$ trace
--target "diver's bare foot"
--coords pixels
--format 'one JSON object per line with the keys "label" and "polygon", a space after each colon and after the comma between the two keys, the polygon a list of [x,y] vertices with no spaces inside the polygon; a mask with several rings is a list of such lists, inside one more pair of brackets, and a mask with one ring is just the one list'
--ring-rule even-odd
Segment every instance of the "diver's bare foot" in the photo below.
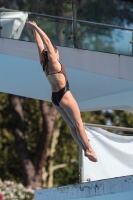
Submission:
{"label": "diver's bare foot", "polygon": [[85,156],[88,157],[89,160],[93,162],[98,162],[98,161],[97,157],[95,153],[92,149],[87,149],[84,153]]}

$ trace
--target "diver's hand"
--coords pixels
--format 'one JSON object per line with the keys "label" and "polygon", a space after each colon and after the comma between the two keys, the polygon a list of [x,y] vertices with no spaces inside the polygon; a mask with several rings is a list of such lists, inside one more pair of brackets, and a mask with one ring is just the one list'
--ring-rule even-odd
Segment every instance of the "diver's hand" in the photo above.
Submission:
{"label": "diver's hand", "polygon": [[27,21],[25,24],[30,27],[34,28],[34,30],[37,26],[37,24],[33,21]]}

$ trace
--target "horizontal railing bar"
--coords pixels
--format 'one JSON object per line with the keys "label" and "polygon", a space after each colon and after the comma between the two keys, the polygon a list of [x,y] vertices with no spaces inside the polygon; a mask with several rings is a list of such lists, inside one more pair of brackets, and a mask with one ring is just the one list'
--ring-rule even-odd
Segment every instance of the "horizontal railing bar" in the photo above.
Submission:
{"label": "horizontal railing bar", "polygon": [[[113,28],[123,30],[133,31],[133,28],[127,28],[119,26],[111,25],[100,23],[88,21],[82,20],[78,20],[76,21],[83,24],[87,24],[91,26],[103,27],[108,28]],[[70,18],[62,17],[50,15],[37,13],[31,12],[26,12],[30,15],[33,15],[43,17],[54,19],[67,21],[71,22],[69,21],[74,21]],[[12,11],[14,12],[18,10],[16,10],[6,9],[0,8],[0,11]],[[18,12],[20,12],[19,10]]]}
{"label": "horizontal railing bar", "polygon": [[[52,19],[57,19],[57,20],[72,21],[72,19],[71,18],[66,18],[66,17],[59,17],[59,16],[54,16],[54,15],[40,14],[41,13],[27,12],[29,15],[40,16],[40,17],[52,18]],[[23,12],[23,11],[18,11],[18,10],[12,10],[12,9],[4,9],[4,8],[0,8],[0,13],[1,11],[11,11],[14,12],[17,11],[17,12]],[[24,11],[25,12],[25,11]]]}
{"label": "horizontal railing bar", "polygon": [[71,18],[61,17],[52,15],[42,14],[36,13],[28,12],[28,14],[37,16],[49,18],[61,20],[68,21],[72,21],[72,19]]}
{"label": "horizontal railing bar", "polygon": [[116,126],[111,126],[96,124],[84,123],[85,126],[92,127],[102,128],[107,129],[112,129],[117,130],[126,131],[133,132],[133,128],[120,127]]}
{"label": "horizontal railing bar", "polygon": [[77,20],[77,22],[78,22],[91,25],[92,26],[102,27],[113,28],[117,29],[126,30],[133,31],[133,28],[127,28],[119,26],[111,25],[100,23],[87,21],[81,20]]}

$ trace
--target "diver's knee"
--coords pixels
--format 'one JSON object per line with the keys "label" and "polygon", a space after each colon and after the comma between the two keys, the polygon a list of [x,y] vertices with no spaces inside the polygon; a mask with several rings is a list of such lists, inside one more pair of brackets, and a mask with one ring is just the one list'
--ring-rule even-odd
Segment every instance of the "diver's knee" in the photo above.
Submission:
{"label": "diver's knee", "polygon": [[75,124],[75,128],[78,129],[84,128],[83,127],[83,123],[81,122],[76,122]]}

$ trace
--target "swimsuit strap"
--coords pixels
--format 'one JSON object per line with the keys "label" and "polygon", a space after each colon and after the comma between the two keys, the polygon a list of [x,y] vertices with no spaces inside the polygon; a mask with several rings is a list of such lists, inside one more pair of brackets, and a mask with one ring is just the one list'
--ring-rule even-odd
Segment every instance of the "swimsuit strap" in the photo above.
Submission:
{"label": "swimsuit strap", "polygon": [[56,72],[49,74],[46,75],[52,75],[58,73],[62,73],[62,64],[60,62],[61,66],[61,70],[58,72]]}
{"label": "swimsuit strap", "polygon": [[58,72],[56,72],[49,74],[46,75],[51,75],[59,73],[62,73],[64,76],[66,81],[67,81],[66,70],[65,72],[65,68],[60,62],[61,66],[61,70]]}

